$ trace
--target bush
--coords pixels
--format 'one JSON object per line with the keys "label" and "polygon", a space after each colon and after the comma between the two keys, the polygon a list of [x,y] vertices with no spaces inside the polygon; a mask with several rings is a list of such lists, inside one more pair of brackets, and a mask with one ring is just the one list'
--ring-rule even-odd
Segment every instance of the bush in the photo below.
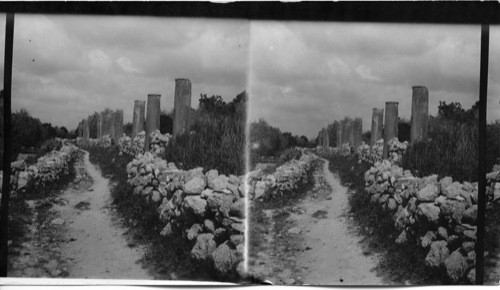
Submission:
{"label": "bush", "polygon": [[217,169],[220,173],[240,175],[244,173],[245,167],[245,153],[244,155],[245,141],[246,103],[247,99],[245,91],[239,95],[231,102],[227,104],[221,100],[217,95],[209,99],[203,94],[200,100],[200,107],[196,117],[191,127],[191,131],[179,135],[172,139],[166,148],[163,157],[169,162],[173,162],[181,169],[191,169],[197,167],[202,167],[205,169]]}
{"label": "bush", "polygon": [[403,168],[411,170],[413,174],[420,177],[434,174],[438,174],[439,178],[446,176],[451,176],[454,180],[461,181],[477,181],[478,173],[478,128],[477,124],[462,123],[451,120],[431,119],[430,130],[429,134],[431,138],[429,140],[416,143],[410,146],[403,157]]}
{"label": "bush", "polygon": [[[461,181],[477,181],[478,175],[479,143],[478,116],[478,108],[477,103],[468,110],[463,109],[459,103],[453,102],[449,104],[445,102],[440,102],[437,117],[430,117],[429,122],[429,139],[414,144],[409,147],[403,158],[403,168],[412,170],[413,174],[420,177],[434,174],[438,174],[439,178],[446,176],[451,176],[454,180]],[[490,156],[488,157],[489,169],[493,166],[495,153],[493,148],[488,150]],[[492,140],[494,138],[488,138],[492,143],[488,145],[498,148],[498,141]],[[495,136],[495,129],[489,129],[490,135]]]}
{"label": "bush", "polygon": [[281,153],[279,158],[278,161],[279,164],[283,164],[293,159],[300,159],[302,153],[300,149],[293,147],[295,148],[289,148],[285,150]]}
{"label": "bush", "polygon": [[62,141],[54,138],[51,139],[45,140],[40,147],[39,152],[40,153],[45,154],[50,152],[54,150],[59,150],[62,146]]}

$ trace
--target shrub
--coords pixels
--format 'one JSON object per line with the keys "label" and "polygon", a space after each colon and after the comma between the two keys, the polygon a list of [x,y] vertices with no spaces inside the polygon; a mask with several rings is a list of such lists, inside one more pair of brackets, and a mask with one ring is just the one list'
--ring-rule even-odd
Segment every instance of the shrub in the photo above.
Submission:
{"label": "shrub", "polygon": [[54,150],[59,150],[62,146],[62,141],[55,138],[53,138],[51,139],[45,140],[40,147],[39,152],[45,154],[50,152]]}
{"label": "shrub", "polygon": [[454,180],[463,181],[477,181],[478,169],[478,129],[477,124],[462,123],[451,120],[435,119],[431,119],[430,125],[429,140],[418,142],[410,146],[403,157],[403,168],[412,170],[413,174],[420,177],[434,174],[438,174],[439,178],[446,176],[451,176]]}
{"label": "shrub", "polygon": [[217,169],[220,173],[229,174],[243,174],[245,169],[245,153],[244,155],[245,137],[246,107],[247,98],[245,91],[239,95],[231,102],[226,104],[217,96],[208,99],[204,94],[200,100],[200,107],[196,117],[191,127],[191,131],[179,135],[172,139],[166,148],[163,157],[169,162],[173,162],[181,169],[191,169],[197,167],[202,167],[206,169]]}
{"label": "shrub", "polygon": [[302,153],[300,149],[293,147],[295,148],[289,148],[285,150],[281,153],[279,158],[278,161],[279,164],[283,164],[293,159],[298,159],[301,157]]}

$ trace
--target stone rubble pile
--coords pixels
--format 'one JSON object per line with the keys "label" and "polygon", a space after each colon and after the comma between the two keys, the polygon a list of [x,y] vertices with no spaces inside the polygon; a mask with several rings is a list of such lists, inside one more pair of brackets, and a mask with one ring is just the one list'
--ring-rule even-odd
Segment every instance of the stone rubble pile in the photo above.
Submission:
{"label": "stone rubble pile", "polygon": [[196,168],[188,171],[180,170],[173,164],[148,152],[139,155],[127,165],[128,182],[133,188],[133,194],[143,196],[150,202],[158,205],[158,211],[161,220],[165,222],[165,226],[160,234],[164,236],[169,236],[176,232],[181,234],[192,246],[191,255],[194,259],[211,263],[218,272],[225,275],[235,275],[243,268],[244,239],[245,223],[244,176],[225,175],[219,174],[217,170],[210,170],[203,174],[203,168]]}
{"label": "stone rubble pile", "polygon": [[307,154],[303,153],[299,160],[293,159],[277,168],[273,174],[263,175],[260,170],[253,171],[248,174],[248,179],[249,187],[248,191],[250,199],[266,199],[278,196],[286,196],[286,194],[294,191],[308,182],[308,174],[313,166],[313,161],[317,160],[316,156],[312,154]]}
{"label": "stone rubble pile", "polygon": [[[437,175],[420,178],[412,176],[411,172],[400,167],[388,161],[377,162],[365,174],[366,192],[371,195],[371,201],[381,205],[383,209],[391,213],[396,226],[401,232],[395,243],[414,242],[421,247],[429,251],[424,261],[428,267],[445,269],[448,276],[454,282],[462,281],[467,279],[474,284],[475,262],[476,255],[474,251],[477,227],[478,189],[477,183],[457,182],[450,177],[445,177],[439,180]],[[488,200],[493,200],[495,195],[493,190],[488,196]],[[495,176],[492,172],[491,177],[500,178],[500,171]],[[490,178],[490,188],[495,186]],[[497,198],[500,198],[500,191],[497,190]]]}

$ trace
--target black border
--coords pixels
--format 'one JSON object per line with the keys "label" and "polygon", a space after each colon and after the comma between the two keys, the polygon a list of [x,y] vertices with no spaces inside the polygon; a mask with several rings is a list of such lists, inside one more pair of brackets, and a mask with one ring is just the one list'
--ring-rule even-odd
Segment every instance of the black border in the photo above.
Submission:
{"label": "black border", "polygon": [[191,2],[132,2],[128,1],[106,2],[60,2],[56,1],[38,2],[27,2],[13,1],[0,3],[0,12],[16,13],[81,14],[104,15],[133,15],[183,17],[236,18],[259,20],[286,20],[321,21],[376,22],[473,24],[500,24],[500,4],[496,2],[485,2],[465,1],[461,2],[433,1],[419,2],[415,1],[403,2],[388,1],[380,2],[343,1],[339,2],[301,2],[297,3],[275,2],[242,2],[216,3],[195,1]]}

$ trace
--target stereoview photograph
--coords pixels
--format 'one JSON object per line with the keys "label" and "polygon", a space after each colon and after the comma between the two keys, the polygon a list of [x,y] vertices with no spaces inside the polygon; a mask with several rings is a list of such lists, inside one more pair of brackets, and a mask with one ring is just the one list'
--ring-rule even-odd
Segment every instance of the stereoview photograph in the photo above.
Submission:
{"label": "stereoview photograph", "polygon": [[[8,229],[8,278],[21,278],[173,280],[288,285],[362,285],[366,286],[476,284],[477,259],[484,256],[484,284],[498,284],[500,278],[500,29],[493,25],[489,31],[489,56],[486,143],[486,194],[480,195],[480,79],[480,67],[485,31],[480,25],[458,25],[247,20],[243,19],[35,14],[15,14],[12,69],[10,161],[11,166]],[[1,67],[7,66],[4,56],[7,15],[0,15]],[[485,240],[477,240],[482,225],[477,209],[486,207]]]}

